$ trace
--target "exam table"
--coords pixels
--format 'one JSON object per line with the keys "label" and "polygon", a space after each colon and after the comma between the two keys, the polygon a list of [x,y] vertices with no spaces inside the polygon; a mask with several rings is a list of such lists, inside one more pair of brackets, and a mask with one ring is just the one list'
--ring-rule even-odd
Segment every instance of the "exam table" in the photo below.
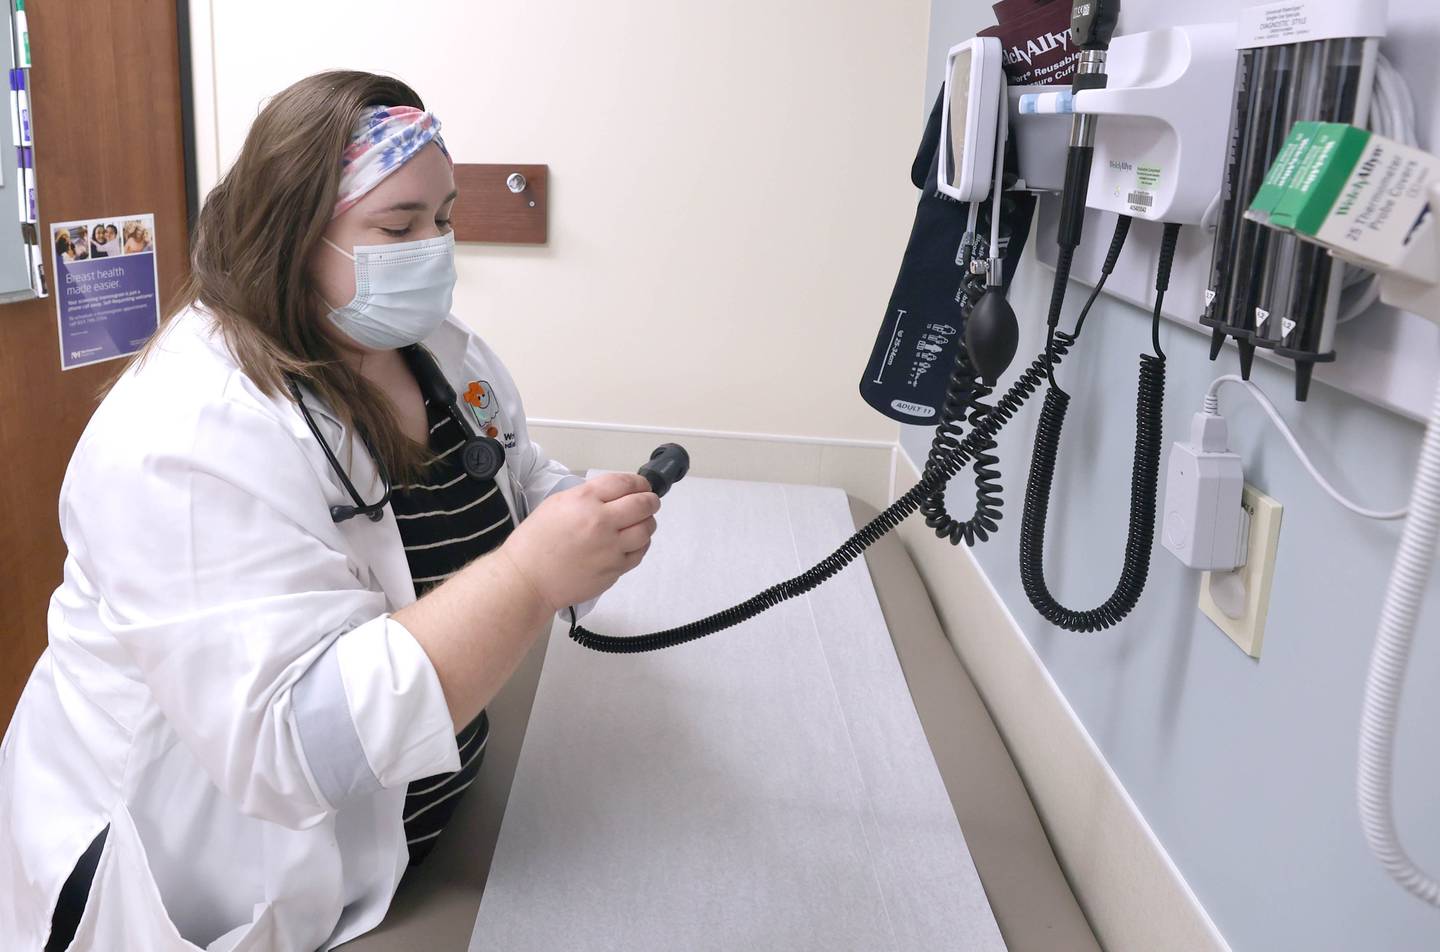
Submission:
{"label": "exam table", "polygon": [[[1012,952],[1100,949],[1059,867],[1032,804],[990,716],[942,630],[925,589],[902,544],[892,534],[867,551],[865,560],[921,723],[1005,943]],[[547,647],[547,639],[541,637],[505,688],[490,705],[491,732],[484,766],[427,861],[406,876],[383,923],[376,930],[342,947],[348,952],[416,949],[465,950],[469,945]],[[857,525],[876,515],[874,508],[852,498],[848,502]]]}

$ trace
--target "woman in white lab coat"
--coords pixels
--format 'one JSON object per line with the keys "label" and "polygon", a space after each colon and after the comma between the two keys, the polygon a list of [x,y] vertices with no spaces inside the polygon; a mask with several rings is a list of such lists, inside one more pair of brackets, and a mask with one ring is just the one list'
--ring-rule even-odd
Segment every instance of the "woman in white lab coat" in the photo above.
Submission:
{"label": "woman in white lab coat", "polygon": [[378,924],[414,852],[440,832],[442,808],[458,798],[484,747],[482,710],[558,610],[596,597],[645,555],[659,502],[641,477],[616,474],[584,482],[547,458],[529,438],[519,395],[493,352],[448,313],[455,272],[449,222],[455,180],[434,119],[405,84],[368,73],[332,72],[301,81],[267,102],[233,167],[208,198],[196,229],[187,302],[111,389],[78,443],[61,492],[60,519],[69,557],[49,611],[49,646],[31,676],[0,750],[0,949],[326,950]]}

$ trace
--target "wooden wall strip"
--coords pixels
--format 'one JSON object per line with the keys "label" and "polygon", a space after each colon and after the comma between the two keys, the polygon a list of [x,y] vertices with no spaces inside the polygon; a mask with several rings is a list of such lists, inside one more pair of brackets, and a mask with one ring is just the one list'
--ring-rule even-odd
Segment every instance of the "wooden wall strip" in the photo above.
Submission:
{"label": "wooden wall strip", "polygon": [[[454,169],[459,195],[451,216],[456,240],[462,242],[544,244],[547,240],[548,165],[457,164]],[[526,184],[524,191],[515,194],[507,185],[507,179],[513,172],[525,176]]]}

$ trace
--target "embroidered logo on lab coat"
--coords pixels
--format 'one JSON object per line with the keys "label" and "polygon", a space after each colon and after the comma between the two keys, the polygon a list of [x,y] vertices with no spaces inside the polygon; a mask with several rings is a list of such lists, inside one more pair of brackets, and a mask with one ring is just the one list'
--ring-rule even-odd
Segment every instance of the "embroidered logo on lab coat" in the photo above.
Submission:
{"label": "embroidered logo on lab coat", "polygon": [[469,410],[475,422],[477,431],[482,435],[501,440],[507,449],[516,447],[514,433],[502,432],[503,421],[500,417],[499,402],[492,387],[488,381],[476,380],[470,382],[461,399]]}

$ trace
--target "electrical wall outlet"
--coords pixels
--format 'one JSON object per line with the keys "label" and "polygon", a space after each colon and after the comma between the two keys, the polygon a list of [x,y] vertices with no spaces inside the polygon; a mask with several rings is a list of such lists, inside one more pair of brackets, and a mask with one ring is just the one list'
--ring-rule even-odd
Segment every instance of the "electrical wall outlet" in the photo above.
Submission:
{"label": "electrical wall outlet", "polygon": [[1241,504],[1249,518],[1248,554],[1245,566],[1230,572],[1202,572],[1199,599],[1199,608],[1246,653],[1257,660],[1260,656],[1269,601],[1283,508],[1278,502],[1247,483],[1244,487]]}

